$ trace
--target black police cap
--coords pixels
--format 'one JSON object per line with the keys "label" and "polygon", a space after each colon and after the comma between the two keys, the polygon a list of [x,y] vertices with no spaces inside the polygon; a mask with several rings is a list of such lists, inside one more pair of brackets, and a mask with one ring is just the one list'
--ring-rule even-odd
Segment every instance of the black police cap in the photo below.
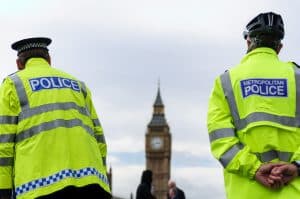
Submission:
{"label": "black police cap", "polygon": [[21,40],[16,42],[11,45],[12,49],[17,51],[19,55],[22,52],[33,49],[40,48],[48,50],[47,46],[51,43],[52,40],[50,38],[42,37],[35,37],[33,38],[29,38]]}

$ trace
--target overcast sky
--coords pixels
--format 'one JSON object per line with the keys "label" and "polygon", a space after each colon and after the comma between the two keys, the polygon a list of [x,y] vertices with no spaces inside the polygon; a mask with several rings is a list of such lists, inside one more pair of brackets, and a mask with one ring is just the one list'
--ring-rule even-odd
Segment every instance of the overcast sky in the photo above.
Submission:
{"label": "overcast sky", "polygon": [[156,96],[159,78],[162,99],[165,105],[166,118],[169,124],[173,139],[171,176],[185,192],[188,199],[208,198],[213,199],[225,199],[222,171],[221,165],[211,156],[206,126],[206,115],[209,94],[215,78],[225,70],[239,62],[246,52],[246,44],[242,37],[242,33],[247,22],[260,12],[273,11],[283,15],[286,29],[286,35],[280,58],[286,61],[292,60],[300,63],[299,50],[299,11],[300,1],[258,0],[247,1],[237,0],[150,0],[62,0],[0,0],[0,22],[1,26],[0,49],[0,79],[16,70],[15,62],[16,54],[10,47],[13,42],[27,37],[46,36],[53,39],[50,49],[53,66],[69,73],[86,82],[93,94],[94,102],[104,129],[108,146],[108,163],[113,169],[113,194],[128,199],[131,192],[135,193],[142,171],[145,167],[144,146],[146,128],[152,116],[152,106]]}

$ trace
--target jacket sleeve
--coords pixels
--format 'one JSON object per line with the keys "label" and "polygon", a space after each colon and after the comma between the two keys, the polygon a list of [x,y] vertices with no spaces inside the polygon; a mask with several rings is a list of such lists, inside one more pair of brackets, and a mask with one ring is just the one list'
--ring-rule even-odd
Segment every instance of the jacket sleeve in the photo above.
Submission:
{"label": "jacket sleeve", "polygon": [[214,85],[209,101],[207,120],[207,124],[212,153],[215,158],[219,160],[222,165],[227,172],[233,173],[250,178],[250,179],[254,177],[256,170],[260,167],[261,163],[255,154],[251,153],[250,148],[242,143],[237,135],[236,130],[233,123],[233,119],[230,112],[229,106],[223,91],[221,84],[220,78],[216,78]]}
{"label": "jacket sleeve", "polygon": [[4,80],[4,81],[0,87],[0,193],[7,193],[7,191],[13,188],[13,169],[14,155],[15,153],[14,149],[15,143],[14,143],[17,127],[17,120],[20,109],[19,103],[15,89],[12,81],[8,78]]}
{"label": "jacket sleeve", "polygon": [[[298,146],[295,150],[295,151],[290,159],[289,163],[290,162],[294,162],[295,161],[299,162],[300,160],[300,146]],[[298,177],[300,175],[299,173]],[[299,133],[300,133],[300,132],[296,132]]]}
{"label": "jacket sleeve", "polygon": [[106,165],[107,147],[107,146],[105,138],[101,124],[97,115],[97,113],[93,104],[90,90],[87,87],[87,95],[86,100],[87,106],[89,110],[91,119],[93,122],[93,128],[98,144],[98,146],[102,156],[102,161],[105,168],[107,171]]}

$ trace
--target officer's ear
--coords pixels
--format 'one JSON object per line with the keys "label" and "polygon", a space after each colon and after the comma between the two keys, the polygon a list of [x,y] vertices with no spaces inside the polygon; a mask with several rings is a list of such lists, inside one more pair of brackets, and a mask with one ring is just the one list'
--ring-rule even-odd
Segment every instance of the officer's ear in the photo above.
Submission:
{"label": "officer's ear", "polygon": [[251,44],[251,41],[249,36],[247,36],[246,40],[247,42],[247,44],[248,50]]}
{"label": "officer's ear", "polygon": [[255,45],[252,40],[251,40],[249,36],[248,35],[246,39],[247,45],[247,53],[248,53],[252,50],[254,49]]}
{"label": "officer's ear", "polygon": [[16,63],[18,68],[18,70],[23,70],[25,67],[24,63],[23,65],[20,59],[18,59],[20,58],[16,59]]}

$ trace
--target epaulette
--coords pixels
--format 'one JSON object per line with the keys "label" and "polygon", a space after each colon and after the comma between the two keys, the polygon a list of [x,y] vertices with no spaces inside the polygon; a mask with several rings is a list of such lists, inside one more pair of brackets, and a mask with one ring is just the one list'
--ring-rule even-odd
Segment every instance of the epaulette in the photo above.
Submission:
{"label": "epaulette", "polygon": [[296,62],[291,62],[298,68],[300,68],[300,64],[299,66]]}
{"label": "epaulette", "polygon": [[16,72],[10,74],[2,80],[2,84],[4,82],[6,78],[11,76],[20,71],[16,71]]}
{"label": "epaulette", "polygon": [[10,74],[7,76],[11,76],[20,71],[16,71],[16,72]]}

